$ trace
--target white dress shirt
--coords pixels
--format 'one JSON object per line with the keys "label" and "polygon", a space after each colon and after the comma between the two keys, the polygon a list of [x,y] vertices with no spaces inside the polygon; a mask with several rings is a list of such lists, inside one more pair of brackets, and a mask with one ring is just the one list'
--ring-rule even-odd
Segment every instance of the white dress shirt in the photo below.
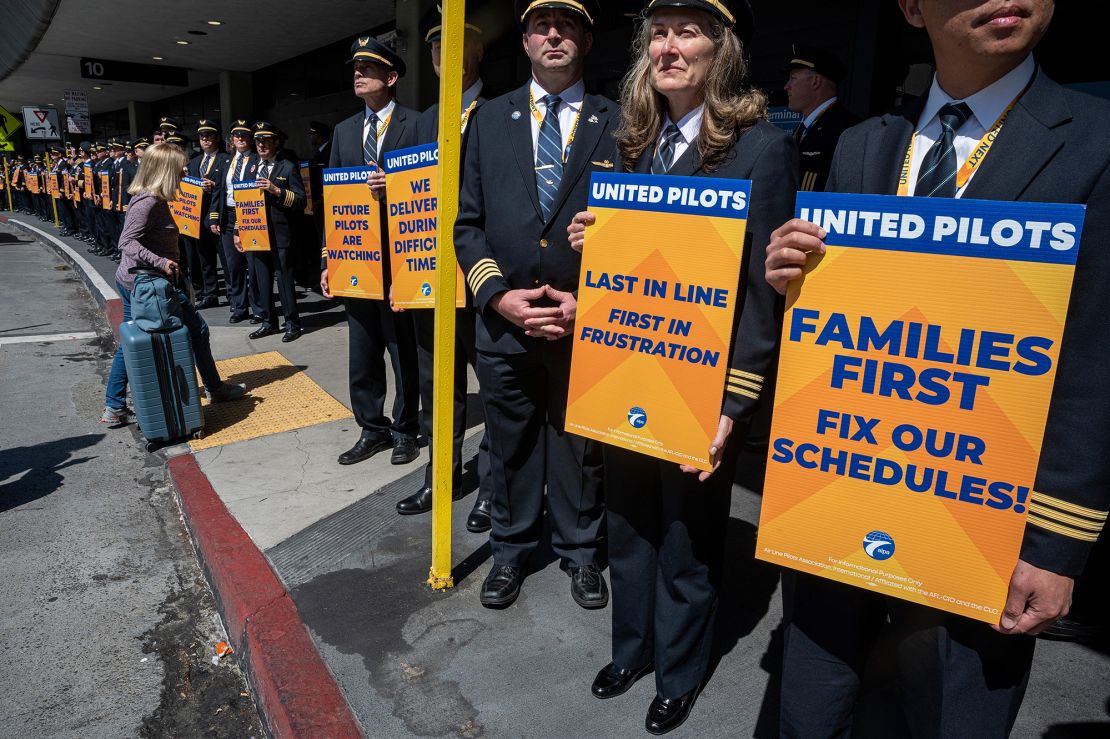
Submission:
{"label": "white dress shirt", "polygon": [[801,124],[804,126],[802,139],[815,124],[823,113],[838,100],[836,95],[821,104],[816,108],[807,116],[803,120]]}
{"label": "white dress shirt", "polygon": [[[562,101],[558,107],[558,115],[564,152],[574,127],[574,123],[581,110],[585,92],[584,84],[581,80],[558,94]],[[543,99],[548,93],[533,79],[530,86],[531,92],[542,119],[546,114],[546,106]],[[534,157],[538,147],[540,124],[529,109],[523,112],[529,116],[532,138]]]}
{"label": "white dress shirt", "polygon": [[[674,143],[674,159],[668,164],[668,168],[673,166],[693,143],[699,135],[704,114],[704,104],[698,106],[683,117],[677,124],[681,135]],[[663,136],[672,122],[668,114],[665,114],[662,127],[653,152],[657,151],[663,140]]]}
{"label": "white dress shirt", "polygon": [[225,177],[225,187],[226,195],[225,202],[228,207],[234,207],[234,199],[233,182],[237,171],[242,159],[250,156],[248,151],[241,153],[236,150],[232,155],[232,162]]}
{"label": "white dress shirt", "polygon": [[395,100],[390,100],[388,104],[379,111],[373,111],[369,106],[365,106],[365,110],[362,129],[362,137],[360,140],[360,151],[363,147],[370,127],[369,117],[371,113],[377,116],[378,121],[377,126],[375,151],[380,162],[382,151],[382,146],[388,128],[388,124],[396,107]]}
{"label": "white dress shirt", "polygon": [[[997,81],[963,100],[971,110],[972,115],[956,133],[954,144],[958,168],[966,162],[982,138],[1007,108],[1028,85],[1037,68],[1031,54],[1023,62]],[[946,93],[934,77],[925,106],[918,121],[909,178],[910,187],[909,194],[914,194],[921,165],[928,151],[940,137],[941,127],[938,115],[941,108],[948,103],[960,102]],[[956,192],[959,198],[974,177],[974,172],[966,184]]]}

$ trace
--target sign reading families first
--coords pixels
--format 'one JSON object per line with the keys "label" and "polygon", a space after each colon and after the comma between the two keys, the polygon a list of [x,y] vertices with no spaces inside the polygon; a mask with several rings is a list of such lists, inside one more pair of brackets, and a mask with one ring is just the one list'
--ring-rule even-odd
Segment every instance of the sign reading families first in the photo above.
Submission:
{"label": "sign reading families first", "polygon": [[591,180],[589,207],[597,222],[587,230],[582,262],[567,413],[567,429],[577,434],[703,470],[710,470],[709,447],[720,421],[751,187],[750,181],[595,172]]}
{"label": "sign reading families first", "polygon": [[1027,513],[1038,509],[1033,491],[1084,219],[1084,206],[800,192],[796,215],[828,230],[826,254],[810,257],[804,277],[791,283],[785,314],[772,430],[757,549],[761,559],[983,621],[997,624],[1019,552]]}
{"label": "sign reading families first", "polygon": [[265,196],[255,180],[233,183],[233,196],[236,212],[236,227],[243,251],[270,251],[271,247],[265,201]]}

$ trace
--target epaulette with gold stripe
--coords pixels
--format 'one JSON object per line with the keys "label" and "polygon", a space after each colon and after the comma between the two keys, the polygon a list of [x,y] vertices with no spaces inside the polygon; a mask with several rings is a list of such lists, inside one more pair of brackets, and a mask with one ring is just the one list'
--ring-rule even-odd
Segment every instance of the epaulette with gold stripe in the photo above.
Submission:
{"label": "epaulette with gold stripe", "polygon": [[730,368],[728,372],[726,390],[731,393],[757,400],[759,399],[763,388],[764,377],[756,374]]}
{"label": "epaulette with gold stripe", "polygon": [[476,295],[484,283],[489,279],[495,277],[504,277],[497,263],[491,258],[485,258],[478,261],[470,271],[467,277],[467,282],[471,289],[472,293]]}
{"label": "epaulette with gold stripe", "polygon": [[1092,542],[1096,541],[1107,520],[1108,512],[1100,511],[1052,497],[1034,490],[1030,499],[1027,522],[1046,530],[1079,540]]}

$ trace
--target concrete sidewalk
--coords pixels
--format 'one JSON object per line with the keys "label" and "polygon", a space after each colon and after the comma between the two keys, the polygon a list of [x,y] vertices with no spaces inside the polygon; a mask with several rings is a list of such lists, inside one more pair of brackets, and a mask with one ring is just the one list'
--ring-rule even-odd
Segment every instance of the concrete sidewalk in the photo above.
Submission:
{"label": "concrete sidewalk", "polygon": [[[594,673],[609,660],[610,611],[583,611],[571,601],[569,581],[547,549],[540,554],[516,604],[503,611],[486,610],[478,604],[478,590],[490,564],[486,536],[466,533],[463,523],[473,501],[476,425],[466,445],[468,496],[454,505],[455,589],[436,593],[425,586],[430,560],[430,516],[400,517],[394,511],[395,502],[421,487],[426,450],[418,462],[394,467],[384,453],[351,468],[338,465],[335,458],[358,438],[357,424],[348,418],[253,437],[193,453],[187,445],[167,450],[171,456],[193,457],[202,476],[231,516],[228,526],[242,529],[280,581],[280,591],[257,595],[260,604],[288,597],[328,668],[314,679],[326,680],[330,671],[366,736],[510,736],[547,737],[644,735],[643,718],[654,691],[653,679],[644,679],[624,696],[603,703],[588,695]],[[730,518],[728,571],[712,676],[688,722],[673,736],[730,737],[776,736],[781,609],[778,569],[752,559],[760,499],[755,493],[737,484]],[[1041,641],[1034,674],[1014,737],[1110,735],[1110,649]],[[217,360],[274,351],[348,409],[346,329],[341,307],[308,293],[302,304],[306,334],[297,342],[282,345],[279,336],[251,342],[249,324],[227,325],[227,306],[204,311]],[[86,254],[89,264],[112,284],[115,264]],[[289,690],[315,690],[296,674],[278,676]],[[219,581],[217,589],[249,588],[251,583]],[[232,634],[238,617],[224,610]],[[233,569],[220,571],[219,578],[236,577]],[[85,245],[65,240],[84,255]],[[274,662],[267,669],[294,669]],[[289,728],[274,733],[297,735]]]}

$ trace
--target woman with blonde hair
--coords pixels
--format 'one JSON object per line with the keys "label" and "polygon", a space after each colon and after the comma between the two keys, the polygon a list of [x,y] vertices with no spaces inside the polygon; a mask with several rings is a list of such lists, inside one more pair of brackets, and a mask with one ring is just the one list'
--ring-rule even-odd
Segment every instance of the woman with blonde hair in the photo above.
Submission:
{"label": "woman with blonde hair", "polygon": [[[792,216],[798,156],[794,140],[766,121],[766,97],[745,84],[744,38],[750,37],[753,21],[748,0],[649,0],[632,52],[633,61],[621,87],[621,123],[616,134],[621,167],[627,172],[752,180],[746,240],[728,374],[718,429],[709,449],[713,470],[707,473],[607,445],[605,463],[608,544],[613,611],[612,661],[598,673],[591,688],[595,698],[608,699],[624,693],[638,678],[654,670],[657,694],[648,709],[644,725],[651,734],[665,734],[687,718],[704,680],[710,661],[737,453],[750,418],[757,407],[779,334],[776,295],[764,279],[762,265],[772,229]],[[568,228],[572,247],[580,250],[593,215],[579,213]],[[683,234],[659,234],[659,239],[682,242]],[[695,247],[688,259],[698,259]]]}
{"label": "woman with blonde hair", "polygon": [[[131,292],[134,287],[134,270],[148,270],[163,273],[174,285],[182,311],[181,319],[189,330],[196,363],[210,401],[215,402],[233,400],[245,394],[245,386],[221,382],[211,351],[208,325],[196,311],[185,292],[177,288],[179,251],[178,246],[178,229],[172,217],[168,203],[176,198],[186,162],[186,155],[179,147],[164,142],[149,147],[143,157],[143,164],[127,191],[132,195],[119,241],[122,257],[114,278],[123,303],[123,322],[131,319]],[[121,347],[117,347],[112,363],[106,390],[105,409],[100,422],[114,424],[125,423],[134,414],[126,405],[127,376]]]}

